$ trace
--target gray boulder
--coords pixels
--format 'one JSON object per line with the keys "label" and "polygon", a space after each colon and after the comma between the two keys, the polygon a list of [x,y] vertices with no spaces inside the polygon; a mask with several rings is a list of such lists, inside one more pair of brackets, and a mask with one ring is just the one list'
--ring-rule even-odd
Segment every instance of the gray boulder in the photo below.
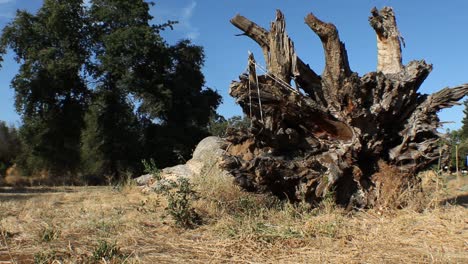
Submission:
{"label": "gray boulder", "polygon": [[134,179],[135,183],[139,186],[142,186],[152,184],[154,180],[154,178],[152,174],[146,174]]}
{"label": "gray boulder", "polygon": [[[228,173],[220,169],[218,165],[226,149],[227,145],[226,141],[218,137],[211,136],[200,141],[195,150],[191,159],[185,164],[175,166],[166,168],[161,171],[161,177],[164,179],[175,180],[180,177],[191,179],[204,173],[217,173],[221,175],[227,175]],[[157,184],[151,175],[146,174],[135,179],[137,184],[145,186],[143,190],[150,190]]]}

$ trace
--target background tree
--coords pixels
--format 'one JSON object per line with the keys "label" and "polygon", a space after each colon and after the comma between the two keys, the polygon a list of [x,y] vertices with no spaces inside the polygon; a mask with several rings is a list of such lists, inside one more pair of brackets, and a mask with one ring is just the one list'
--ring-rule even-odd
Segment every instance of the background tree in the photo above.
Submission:
{"label": "background tree", "polygon": [[138,151],[140,146],[139,125],[136,117],[133,112],[133,107],[124,96],[113,90],[106,87],[99,87],[95,93],[93,101],[85,116],[85,128],[82,134],[81,156],[82,160],[83,171],[86,175],[101,179],[97,181],[101,183],[105,176],[111,179],[120,179],[127,173],[134,173],[138,172],[140,158]]}
{"label": "background tree", "polygon": [[459,168],[462,169],[467,169],[468,167],[467,161],[468,153],[468,138],[465,138],[460,142],[458,150],[459,159]]}
{"label": "background tree", "polygon": [[40,170],[47,170],[56,175],[66,172],[74,171],[79,164],[79,153],[80,133],[83,123],[83,117],[88,91],[80,72],[88,54],[86,33],[84,27],[86,19],[81,0],[46,0],[35,16],[25,11],[18,11],[14,20],[3,29],[3,33],[0,39],[1,46],[0,51],[10,47],[16,54],[16,59],[21,65],[19,72],[12,82],[12,87],[15,91],[15,104],[17,112],[21,115],[23,124],[20,130],[21,140],[24,146],[19,162],[22,168],[31,173]]}
{"label": "background tree", "polygon": [[453,170],[456,165],[456,146],[458,146],[458,154],[459,168],[467,168],[466,159],[468,155],[468,100],[465,100],[464,103],[465,109],[463,110],[464,116],[462,120],[462,126],[460,129],[452,131],[448,131],[448,135],[449,141],[448,139],[450,150],[450,166]]}
{"label": "background tree", "polygon": [[460,135],[461,141],[459,151],[460,158],[459,156],[459,158],[461,167],[468,168],[468,159],[467,161],[468,153],[468,99],[464,101],[464,103],[465,109],[463,110],[464,116],[463,121],[462,119],[461,137]]}
{"label": "background tree", "polygon": [[[201,71],[204,61],[204,55],[202,47],[193,45],[188,41],[184,40],[169,48],[170,61],[162,85],[167,90],[168,100],[164,108],[160,108],[159,106],[152,103],[154,96],[142,96],[143,104],[146,108],[147,117],[152,120],[158,120],[148,124],[146,128],[146,135],[148,155],[152,157],[165,167],[181,161],[188,160],[196,144],[203,138],[209,135],[207,127],[210,120],[210,116],[214,114],[216,109],[221,102],[221,96],[216,92],[210,89],[203,89],[205,82],[204,77]],[[162,145],[166,145],[170,148],[161,148]]]}
{"label": "background tree", "polygon": [[244,117],[238,116],[234,116],[226,120],[224,117],[216,114],[214,114],[211,118],[208,126],[208,130],[211,135],[217,136],[222,138],[227,135],[229,129],[237,129],[244,130],[249,128],[251,124],[250,120],[245,115]]}
{"label": "background tree", "polygon": [[[149,5],[143,1],[119,1],[98,0],[90,2],[89,17],[91,26],[92,55],[95,59],[90,64],[88,68],[97,85],[93,91],[93,100],[85,118],[86,124],[83,132],[81,154],[83,162],[83,169],[88,175],[100,176],[107,175],[115,179],[121,178],[124,173],[138,171],[141,146],[140,145],[140,130],[130,95],[134,90],[138,78],[143,76],[135,76],[135,72],[139,72],[138,66],[145,60],[145,52],[151,48],[162,49],[158,43],[162,41],[150,25]],[[140,78],[140,82],[145,82],[148,78]]]}
{"label": "background tree", "polygon": [[152,17],[149,13],[151,3],[141,0],[132,1],[110,0],[92,0],[89,5],[83,5],[81,0],[46,0],[36,15],[20,11],[15,18],[3,31],[0,43],[0,54],[6,53],[8,47],[14,51],[21,66],[20,71],[11,84],[15,90],[17,111],[21,114],[23,121],[20,133],[25,146],[18,164],[28,172],[47,170],[55,174],[76,171],[79,166],[86,174],[102,177],[105,173],[119,179],[127,171],[138,173],[141,158],[154,158],[160,167],[174,164],[188,157],[197,142],[208,134],[207,126],[209,118],[222,100],[218,93],[204,86],[205,82],[201,69],[204,62],[203,48],[185,40],[172,45],[167,44],[160,35],[160,31],[173,26],[176,22],[170,21],[160,25],[151,24]]}
{"label": "background tree", "polygon": [[4,176],[7,169],[8,168],[13,165],[17,157],[21,150],[21,144],[19,138],[18,130],[13,126],[9,126],[4,122],[0,120],[0,176]]}
{"label": "background tree", "polygon": [[460,135],[461,139],[468,139],[468,99],[466,100],[465,100],[463,104],[464,104],[465,109],[463,110],[464,116],[462,120],[461,134]]}
{"label": "background tree", "polygon": [[[176,23],[171,21],[162,25],[150,25],[152,17],[149,13],[149,4],[144,1],[120,1],[98,0],[91,2],[90,14],[93,36],[93,49],[96,59],[92,67],[94,77],[101,83],[106,83],[106,95],[117,100],[104,100],[99,103],[115,103],[114,107],[101,107],[100,111],[129,108],[129,99],[133,99],[138,108],[133,111],[125,111],[125,118],[108,123],[118,126],[107,130],[100,129],[92,131],[103,137],[113,138],[116,130],[123,130],[131,139],[119,142],[120,148],[109,146],[105,148],[112,152],[122,148],[127,149],[127,156],[153,158],[160,167],[173,164],[188,157],[196,143],[207,134],[206,127],[210,115],[220,103],[220,96],[210,89],[203,89],[204,77],[201,71],[204,60],[203,49],[184,40],[171,47],[159,35],[160,31]],[[138,140],[138,131],[142,131],[142,148],[132,148]],[[140,128],[134,125],[137,112],[141,123]],[[103,115],[119,117],[113,113],[100,113]],[[129,153],[133,149],[144,153]],[[89,149],[81,153],[93,151]],[[116,141],[107,141],[109,144]],[[102,86],[97,90],[102,90]]]}

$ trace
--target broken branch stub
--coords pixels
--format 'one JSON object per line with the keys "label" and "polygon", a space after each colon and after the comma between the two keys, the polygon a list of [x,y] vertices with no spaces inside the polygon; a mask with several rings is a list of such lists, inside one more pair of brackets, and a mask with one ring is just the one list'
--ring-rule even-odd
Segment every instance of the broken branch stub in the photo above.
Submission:
{"label": "broken branch stub", "polygon": [[401,44],[400,39],[403,40],[397,27],[395,15],[391,7],[385,7],[380,11],[375,8],[371,11],[372,15],[369,19],[370,24],[375,30],[377,38],[378,58],[377,71],[383,72],[385,74],[392,74],[401,72],[403,67],[402,63]]}

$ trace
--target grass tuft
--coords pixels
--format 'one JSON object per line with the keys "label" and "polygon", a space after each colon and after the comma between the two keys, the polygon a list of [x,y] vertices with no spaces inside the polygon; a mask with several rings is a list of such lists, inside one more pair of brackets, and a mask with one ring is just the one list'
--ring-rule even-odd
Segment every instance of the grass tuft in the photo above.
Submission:
{"label": "grass tuft", "polygon": [[43,242],[50,242],[54,240],[59,238],[60,234],[60,231],[55,227],[45,226],[47,227],[42,228],[39,233],[40,240]]}
{"label": "grass tuft", "polygon": [[50,251],[52,252],[40,252],[35,254],[34,257],[33,262],[34,260],[34,264],[45,264],[54,263],[54,262],[56,259],[56,255],[55,251]]}
{"label": "grass tuft", "polygon": [[98,262],[103,261],[106,263],[110,261],[112,261],[116,259],[120,259],[124,258],[123,254],[121,252],[119,247],[117,247],[116,243],[110,243],[104,240],[100,240],[97,245],[93,251],[91,260],[97,263]]}

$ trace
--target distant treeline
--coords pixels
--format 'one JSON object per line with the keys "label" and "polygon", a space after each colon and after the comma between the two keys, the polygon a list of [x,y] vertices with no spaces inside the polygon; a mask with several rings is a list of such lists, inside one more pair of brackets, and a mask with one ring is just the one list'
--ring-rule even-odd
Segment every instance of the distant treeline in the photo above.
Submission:
{"label": "distant treeline", "polygon": [[193,44],[187,39],[170,46],[160,35],[160,31],[172,29],[178,22],[171,21],[158,25],[150,24],[153,18],[149,12],[151,3],[143,1],[92,0],[88,6],[81,0],[45,0],[42,7],[34,14],[24,11],[18,11],[13,19],[3,30],[0,37],[0,63],[5,53],[12,52],[21,67],[11,83],[15,96],[15,106],[22,119],[21,127],[17,128],[0,123],[0,175],[4,175],[6,168],[15,163],[23,175],[32,175],[45,172],[52,177],[76,175],[95,182],[102,182],[104,178],[118,180],[124,177],[137,175],[142,172],[141,159],[152,159],[161,167],[172,165],[188,159],[197,143],[206,136],[212,134],[221,134],[228,122],[215,112],[222,99],[217,92],[205,86],[205,80],[201,70],[204,63],[204,52],[202,47]]}

